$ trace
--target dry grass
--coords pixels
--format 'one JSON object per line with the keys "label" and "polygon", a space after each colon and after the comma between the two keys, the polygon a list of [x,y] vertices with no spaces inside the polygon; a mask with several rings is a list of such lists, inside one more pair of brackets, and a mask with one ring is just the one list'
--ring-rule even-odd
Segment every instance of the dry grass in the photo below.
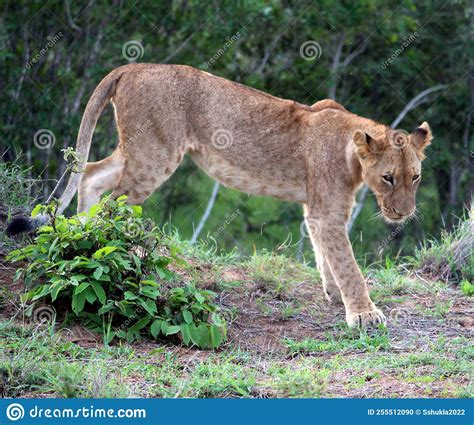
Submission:
{"label": "dry grass", "polygon": [[443,234],[440,242],[434,241],[427,247],[423,248],[418,254],[418,260],[420,265],[419,270],[424,274],[435,280],[440,280],[446,282],[457,283],[464,278],[472,281],[474,278],[474,206],[469,213],[467,218],[461,222],[457,228],[452,232]]}

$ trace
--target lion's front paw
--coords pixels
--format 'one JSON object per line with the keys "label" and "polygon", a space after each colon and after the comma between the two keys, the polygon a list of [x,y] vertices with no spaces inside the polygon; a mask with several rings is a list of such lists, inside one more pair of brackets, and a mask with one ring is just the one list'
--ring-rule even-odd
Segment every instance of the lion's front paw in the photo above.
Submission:
{"label": "lion's front paw", "polygon": [[346,320],[347,324],[351,327],[357,327],[355,326],[364,327],[376,326],[381,323],[386,324],[386,318],[384,314],[378,309],[374,305],[373,309],[364,311],[356,312],[346,312]]}

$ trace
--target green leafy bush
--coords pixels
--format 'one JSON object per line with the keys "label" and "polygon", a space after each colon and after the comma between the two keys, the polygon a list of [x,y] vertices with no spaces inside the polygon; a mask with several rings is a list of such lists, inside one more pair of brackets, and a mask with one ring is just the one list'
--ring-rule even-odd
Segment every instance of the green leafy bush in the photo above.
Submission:
{"label": "green leafy bush", "polygon": [[66,310],[66,319],[77,318],[88,328],[103,335],[106,343],[118,338],[132,342],[145,334],[155,338],[176,335],[187,345],[194,344],[202,348],[217,347],[226,339],[226,325],[214,301],[216,294],[210,291],[196,288],[192,283],[181,284],[169,267],[172,262],[178,264],[183,261],[176,256],[174,248],[164,250],[164,236],[158,229],[142,218],[141,206],[127,206],[125,196],[116,200],[106,197],[88,212],[69,218],[54,214],[55,205],[39,206],[31,214],[49,214],[51,218],[50,224],[39,229],[33,244],[11,252],[8,257],[14,261],[26,260],[28,264],[17,272],[17,278],[23,277],[28,290],[24,299],[30,303],[29,312],[33,311],[36,302],[49,300],[59,309]]}

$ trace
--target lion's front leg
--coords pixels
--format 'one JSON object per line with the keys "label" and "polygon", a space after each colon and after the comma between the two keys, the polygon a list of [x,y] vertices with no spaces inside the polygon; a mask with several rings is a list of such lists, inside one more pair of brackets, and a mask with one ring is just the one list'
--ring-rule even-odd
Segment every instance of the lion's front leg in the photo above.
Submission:
{"label": "lion's front leg", "polygon": [[315,251],[322,254],[339,289],[346,312],[346,320],[349,326],[363,326],[381,323],[385,323],[385,316],[374,304],[370,298],[365,280],[355,260],[345,225],[338,220],[333,220],[327,215],[322,216],[308,210],[306,221],[312,224],[308,226]]}
{"label": "lion's front leg", "polygon": [[[340,290],[330,269],[329,265],[324,257],[319,241],[314,241],[313,246],[316,259],[316,263],[321,277],[323,288],[325,295],[329,302],[333,304],[342,304],[342,299]],[[311,222],[306,221],[306,226],[310,230]],[[312,232],[315,234],[318,232]]]}

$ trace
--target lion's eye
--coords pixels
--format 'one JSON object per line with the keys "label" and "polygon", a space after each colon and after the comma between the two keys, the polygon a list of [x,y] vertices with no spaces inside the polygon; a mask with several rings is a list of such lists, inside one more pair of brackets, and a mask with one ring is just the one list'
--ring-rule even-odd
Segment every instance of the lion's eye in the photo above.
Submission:
{"label": "lion's eye", "polygon": [[420,177],[420,175],[415,175],[412,177],[412,181],[414,182],[417,181]]}
{"label": "lion's eye", "polygon": [[392,186],[393,184],[393,176],[388,174],[382,176],[383,180],[391,184]]}

